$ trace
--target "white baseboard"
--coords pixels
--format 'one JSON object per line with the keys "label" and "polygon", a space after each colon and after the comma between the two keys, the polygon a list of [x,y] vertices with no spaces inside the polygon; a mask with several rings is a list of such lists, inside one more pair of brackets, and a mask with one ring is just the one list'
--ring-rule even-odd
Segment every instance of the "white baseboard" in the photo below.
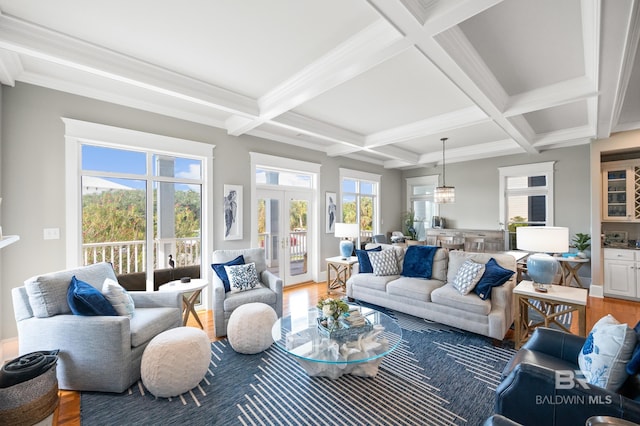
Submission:
{"label": "white baseboard", "polygon": [[0,359],[2,362],[16,358],[19,354],[18,341],[18,337],[7,339],[0,341]]}
{"label": "white baseboard", "polygon": [[604,286],[600,285],[591,284],[589,288],[589,295],[590,297],[603,298],[603,287]]}

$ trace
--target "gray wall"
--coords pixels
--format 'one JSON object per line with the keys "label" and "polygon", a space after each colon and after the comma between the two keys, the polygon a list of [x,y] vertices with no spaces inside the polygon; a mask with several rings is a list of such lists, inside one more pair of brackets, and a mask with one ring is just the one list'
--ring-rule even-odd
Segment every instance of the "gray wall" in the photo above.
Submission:
{"label": "gray wall", "polygon": [[[555,161],[554,170],[555,226],[567,226],[571,236],[578,232],[590,233],[590,195],[589,145],[546,151],[536,155],[517,155],[483,159],[471,162],[446,164],[447,185],[456,187],[456,203],[441,205],[440,214],[447,219],[447,227],[466,229],[499,229],[499,177],[498,168],[501,167],[551,161]],[[403,178],[437,174],[441,173],[441,167],[409,170],[403,173]],[[403,198],[406,189],[403,185]]]}
{"label": "gray wall", "polygon": [[[19,83],[14,87],[3,86],[1,157],[0,167],[3,220],[2,225],[5,233],[18,234],[21,240],[0,252],[3,267],[0,273],[0,338],[6,339],[17,335],[10,294],[11,288],[18,286],[28,277],[65,268],[65,238],[64,127],[61,117],[71,118],[215,144],[214,157],[214,200],[223,200],[223,183],[244,184],[244,206],[250,206],[250,151],[307,161],[321,164],[320,200],[324,207],[324,191],[338,191],[338,169],[342,167],[381,174],[383,200],[381,213],[386,225],[395,218],[399,226],[401,195],[399,190],[401,183],[400,172],[345,158],[331,158],[319,152],[249,136],[236,137],[227,135],[224,130],[30,85]],[[222,206],[216,201],[213,206],[214,218],[214,249],[247,247],[250,243],[250,209],[245,207],[243,220],[244,240],[224,241],[220,232],[223,228]],[[333,235],[321,232],[321,270],[327,268],[323,259],[337,254],[338,242]],[[62,238],[58,240],[43,240],[43,228],[60,228]],[[320,220],[324,228],[324,217]]]}

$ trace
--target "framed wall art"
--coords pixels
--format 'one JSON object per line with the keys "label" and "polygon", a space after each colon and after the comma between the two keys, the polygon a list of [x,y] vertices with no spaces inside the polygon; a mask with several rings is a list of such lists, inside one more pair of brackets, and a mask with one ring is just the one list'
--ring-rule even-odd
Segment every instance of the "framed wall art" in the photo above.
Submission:
{"label": "framed wall art", "polygon": [[325,231],[327,233],[334,233],[335,227],[335,223],[337,220],[337,200],[335,192],[326,192],[325,213],[326,217],[325,224],[326,224]]}
{"label": "framed wall art", "polygon": [[243,197],[243,189],[242,185],[232,185],[224,184],[224,195],[223,205],[224,213],[224,240],[238,240],[243,238],[242,217],[243,219],[243,207],[242,203]]}

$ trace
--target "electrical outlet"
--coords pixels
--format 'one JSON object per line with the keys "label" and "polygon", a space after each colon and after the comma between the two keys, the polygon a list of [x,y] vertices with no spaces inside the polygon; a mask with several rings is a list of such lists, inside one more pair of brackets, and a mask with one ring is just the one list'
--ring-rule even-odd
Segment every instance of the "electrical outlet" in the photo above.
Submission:
{"label": "electrical outlet", "polygon": [[60,239],[60,229],[58,228],[44,228],[43,232],[43,236],[44,240],[49,240]]}

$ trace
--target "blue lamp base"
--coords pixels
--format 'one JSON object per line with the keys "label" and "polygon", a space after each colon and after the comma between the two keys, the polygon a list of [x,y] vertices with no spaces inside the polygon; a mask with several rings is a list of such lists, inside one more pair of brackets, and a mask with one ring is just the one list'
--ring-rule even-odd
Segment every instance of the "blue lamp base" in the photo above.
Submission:
{"label": "blue lamp base", "polygon": [[559,267],[558,261],[553,257],[547,254],[539,253],[530,255],[527,259],[527,273],[534,283],[535,284],[548,284],[553,283],[556,274],[557,274]]}
{"label": "blue lamp base", "polygon": [[350,257],[353,251],[354,246],[353,242],[352,242],[348,240],[341,240],[339,245],[342,258],[346,259]]}

